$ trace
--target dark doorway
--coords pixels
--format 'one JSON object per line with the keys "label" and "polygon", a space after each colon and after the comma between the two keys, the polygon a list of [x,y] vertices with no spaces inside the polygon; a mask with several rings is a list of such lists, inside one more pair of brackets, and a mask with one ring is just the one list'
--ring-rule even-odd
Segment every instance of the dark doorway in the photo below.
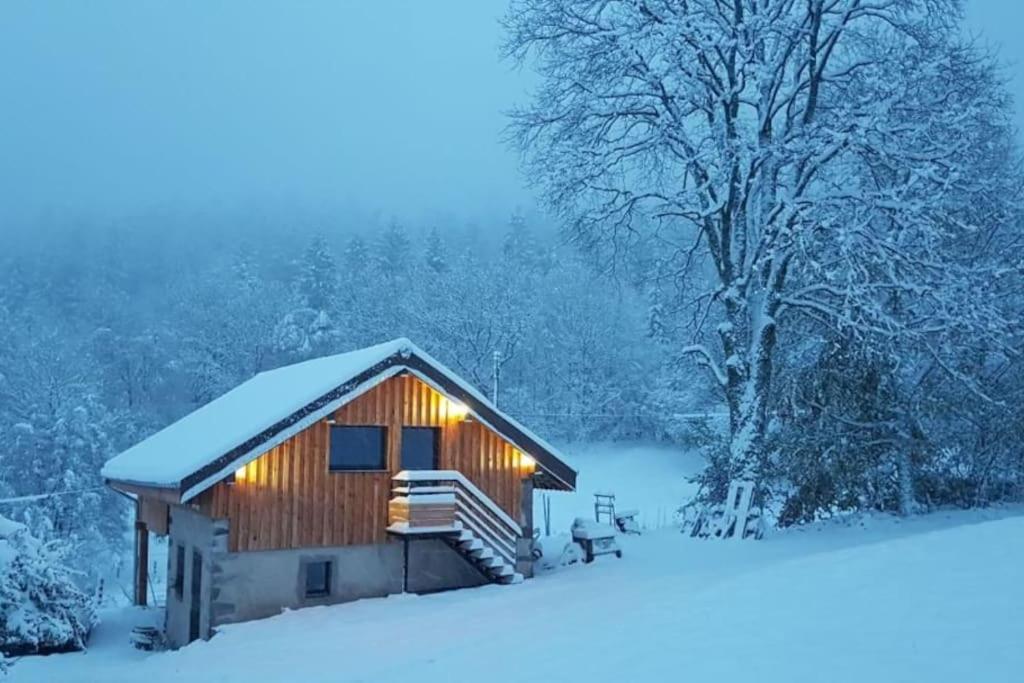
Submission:
{"label": "dark doorway", "polygon": [[433,470],[438,469],[438,458],[440,429],[431,427],[403,427],[402,432],[401,455],[401,470]]}
{"label": "dark doorway", "polygon": [[197,550],[193,549],[192,558],[191,584],[190,597],[190,612],[189,643],[200,638],[200,617],[202,570],[202,556]]}

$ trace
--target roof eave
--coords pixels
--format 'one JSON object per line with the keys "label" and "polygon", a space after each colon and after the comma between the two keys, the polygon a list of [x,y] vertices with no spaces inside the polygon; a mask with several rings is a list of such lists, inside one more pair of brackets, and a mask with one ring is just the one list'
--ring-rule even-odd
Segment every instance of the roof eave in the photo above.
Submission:
{"label": "roof eave", "polygon": [[104,480],[106,485],[119,492],[139,497],[154,498],[170,504],[182,503],[180,487],[175,485],[157,485],[117,479],[108,477]]}
{"label": "roof eave", "polygon": [[577,472],[548,446],[515,425],[496,408],[473,392],[469,392],[459,383],[454,381],[428,360],[413,351],[404,359],[406,367],[430,380],[445,394],[454,397],[466,405],[469,410],[485,422],[490,428],[536,460],[539,467],[549,475],[557,486],[549,487],[571,491],[575,490]]}

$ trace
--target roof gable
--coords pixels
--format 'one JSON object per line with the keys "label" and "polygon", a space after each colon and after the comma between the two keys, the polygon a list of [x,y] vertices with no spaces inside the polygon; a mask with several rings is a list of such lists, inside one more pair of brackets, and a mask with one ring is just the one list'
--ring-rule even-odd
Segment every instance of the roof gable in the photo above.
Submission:
{"label": "roof gable", "polygon": [[260,374],[108,461],[101,472],[109,482],[176,490],[178,499],[187,501],[217,481],[396,374],[409,371],[448,398],[462,402],[478,420],[537,461],[541,485],[561,489],[574,489],[576,475],[552,446],[494,407],[485,397],[405,338],[344,354],[311,360]]}

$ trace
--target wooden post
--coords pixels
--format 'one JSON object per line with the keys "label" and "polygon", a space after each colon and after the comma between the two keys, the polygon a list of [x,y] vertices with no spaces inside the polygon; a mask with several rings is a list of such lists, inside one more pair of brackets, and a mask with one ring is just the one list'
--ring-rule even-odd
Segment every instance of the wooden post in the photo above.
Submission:
{"label": "wooden post", "polygon": [[404,557],[403,568],[403,586],[402,590],[403,594],[408,592],[409,574],[409,547],[410,541],[408,535],[403,535],[403,553]]}
{"label": "wooden post", "polygon": [[520,522],[522,537],[517,540],[516,547],[516,571],[526,578],[531,578],[533,574],[534,527],[533,506],[534,479],[532,475],[521,479]]}
{"label": "wooden post", "polygon": [[534,531],[533,500],[534,496],[534,481],[532,476],[526,476],[521,481],[520,522],[523,533],[527,538],[533,539]]}
{"label": "wooden post", "polygon": [[135,539],[136,543],[135,566],[135,604],[141,606],[147,606],[148,568],[149,555],[148,550],[149,533],[146,523],[137,519],[135,523]]}

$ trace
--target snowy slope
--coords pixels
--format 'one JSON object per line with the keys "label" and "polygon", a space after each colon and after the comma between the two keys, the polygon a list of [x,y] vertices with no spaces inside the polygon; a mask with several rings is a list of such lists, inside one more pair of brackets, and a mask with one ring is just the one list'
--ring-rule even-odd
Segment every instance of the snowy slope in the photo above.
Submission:
{"label": "snowy slope", "polygon": [[115,637],[101,627],[91,653],[22,659],[11,672],[13,681],[224,681],[480,681],[507,683],[529,680],[644,681],[740,681],[755,673],[762,683],[805,681],[859,682],[948,681],[1020,682],[1024,658],[1022,618],[1024,515],[984,521],[982,513],[956,513],[902,522],[875,520],[865,527],[828,526],[778,534],[761,543],[694,541],[665,530],[625,541],[624,559],[602,558],[591,566],[576,565],[515,587],[494,586],[422,597],[404,596],[292,612],[262,621],[225,627],[212,641],[194,644],[178,652],[143,656],[124,645],[123,630]]}
{"label": "snowy slope", "polygon": [[[661,528],[672,523],[674,510],[695,493],[695,487],[686,480],[704,468],[704,461],[699,455],[667,446],[632,443],[583,443],[567,445],[563,450],[568,462],[578,473],[576,494],[553,492],[546,494],[551,500],[552,528],[555,532],[567,530],[575,517],[593,517],[593,494],[597,492],[615,493],[617,510],[638,510],[638,520],[648,529]],[[542,527],[541,495],[537,496],[535,507],[535,526]]]}
{"label": "snowy slope", "polygon": [[[126,609],[108,613],[94,635],[89,653],[20,659],[10,674],[15,683],[123,681],[154,683],[260,681],[471,682],[576,681],[625,683],[668,680],[713,681],[897,683],[902,681],[1007,683],[1024,681],[1024,630],[1018,609],[1024,602],[1024,508],[941,513],[906,520],[866,517],[774,533],[761,542],[693,541],[668,528],[621,540],[626,556],[562,568],[515,587],[493,586],[421,597],[403,596],[290,612],[271,619],[226,627],[211,641],[196,643],[180,651],[147,655],[126,645],[131,624],[160,619],[157,612]],[[701,466],[697,457],[669,449],[611,444],[567,447],[571,463],[582,470],[577,494],[551,494],[555,531],[562,531],[575,515],[590,515],[593,489],[614,490],[623,507],[636,507],[649,524],[688,490],[684,478]]]}

